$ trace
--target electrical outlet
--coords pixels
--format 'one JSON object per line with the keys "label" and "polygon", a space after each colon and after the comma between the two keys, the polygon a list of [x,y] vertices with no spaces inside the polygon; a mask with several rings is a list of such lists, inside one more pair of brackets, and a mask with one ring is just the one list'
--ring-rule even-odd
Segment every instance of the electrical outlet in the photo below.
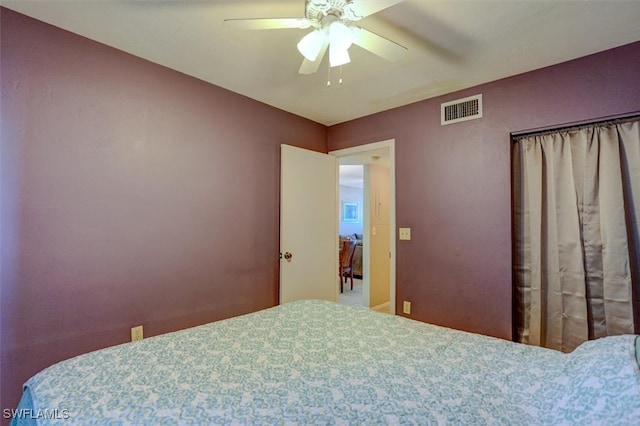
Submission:
{"label": "electrical outlet", "polygon": [[411,312],[411,302],[407,301],[404,301],[403,304],[403,313],[406,314],[410,314]]}
{"label": "electrical outlet", "polygon": [[411,240],[411,228],[399,228],[399,239],[402,240]]}
{"label": "electrical outlet", "polygon": [[143,326],[142,325],[131,328],[131,342],[141,340],[143,339]]}

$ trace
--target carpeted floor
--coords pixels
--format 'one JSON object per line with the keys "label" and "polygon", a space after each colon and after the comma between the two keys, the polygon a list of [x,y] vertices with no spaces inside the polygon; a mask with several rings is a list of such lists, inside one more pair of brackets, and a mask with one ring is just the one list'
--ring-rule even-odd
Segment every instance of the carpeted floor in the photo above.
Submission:
{"label": "carpeted floor", "polygon": [[[349,279],[345,285],[343,282],[343,293],[339,293],[338,303],[347,305],[360,306],[364,306],[363,302],[362,279],[354,279],[353,291],[350,288],[350,283]],[[383,313],[389,313],[390,309],[388,303],[375,307],[370,308]]]}
{"label": "carpeted floor", "polygon": [[362,280],[354,278],[353,290],[350,289],[350,281],[348,278],[346,284],[343,283],[343,293],[339,293],[339,297],[338,301],[340,304],[360,306],[363,306],[362,299]]}

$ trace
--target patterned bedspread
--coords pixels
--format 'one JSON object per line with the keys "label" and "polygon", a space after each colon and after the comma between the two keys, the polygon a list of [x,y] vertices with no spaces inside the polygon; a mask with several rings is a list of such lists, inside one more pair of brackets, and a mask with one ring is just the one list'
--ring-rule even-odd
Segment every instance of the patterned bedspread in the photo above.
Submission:
{"label": "patterned bedspread", "polygon": [[511,424],[520,425],[551,424],[640,424],[640,373],[635,355],[635,336],[610,337],[586,343],[568,354],[449,329],[402,318],[322,301],[301,301],[222,321],[93,352],[56,364],[35,375],[25,385],[25,401],[31,397],[33,414],[56,411],[58,419],[39,418],[40,424],[170,424],[265,424],[373,425],[378,424]]}

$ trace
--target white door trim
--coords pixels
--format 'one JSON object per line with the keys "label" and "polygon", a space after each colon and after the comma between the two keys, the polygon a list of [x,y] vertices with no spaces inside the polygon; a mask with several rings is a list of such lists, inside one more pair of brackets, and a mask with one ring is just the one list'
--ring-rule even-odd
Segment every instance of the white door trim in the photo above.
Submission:
{"label": "white door trim", "polygon": [[[337,157],[348,156],[363,152],[384,148],[388,148],[389,152],[390,176],[390,254],[390,308],[389,313],[396,314],[396,218],[396,207],[395,154],[395,139],[388,140],[337,150],[328,153]],[[363,238],[368,239],[369,230],[367,228],[363,229]]]}

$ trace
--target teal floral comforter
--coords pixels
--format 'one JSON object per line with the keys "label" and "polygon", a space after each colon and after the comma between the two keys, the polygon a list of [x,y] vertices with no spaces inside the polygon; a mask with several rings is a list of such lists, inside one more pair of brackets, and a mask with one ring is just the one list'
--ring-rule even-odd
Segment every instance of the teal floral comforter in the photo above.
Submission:
{"label": "teal floral comforter", "polygon": [[188,425],[222,424],[245,425],[387,425],[537,425],[564,424],[579,425],[640,425],[640,377],[635,348],[635,336],[616,336],[588,342],[568,354],[444,328],[398,317],[321,301],[299,301],[226,320],[118,346],[79,356],[49,367],[26,382],[23,409],[28,408],[39,424]]}

